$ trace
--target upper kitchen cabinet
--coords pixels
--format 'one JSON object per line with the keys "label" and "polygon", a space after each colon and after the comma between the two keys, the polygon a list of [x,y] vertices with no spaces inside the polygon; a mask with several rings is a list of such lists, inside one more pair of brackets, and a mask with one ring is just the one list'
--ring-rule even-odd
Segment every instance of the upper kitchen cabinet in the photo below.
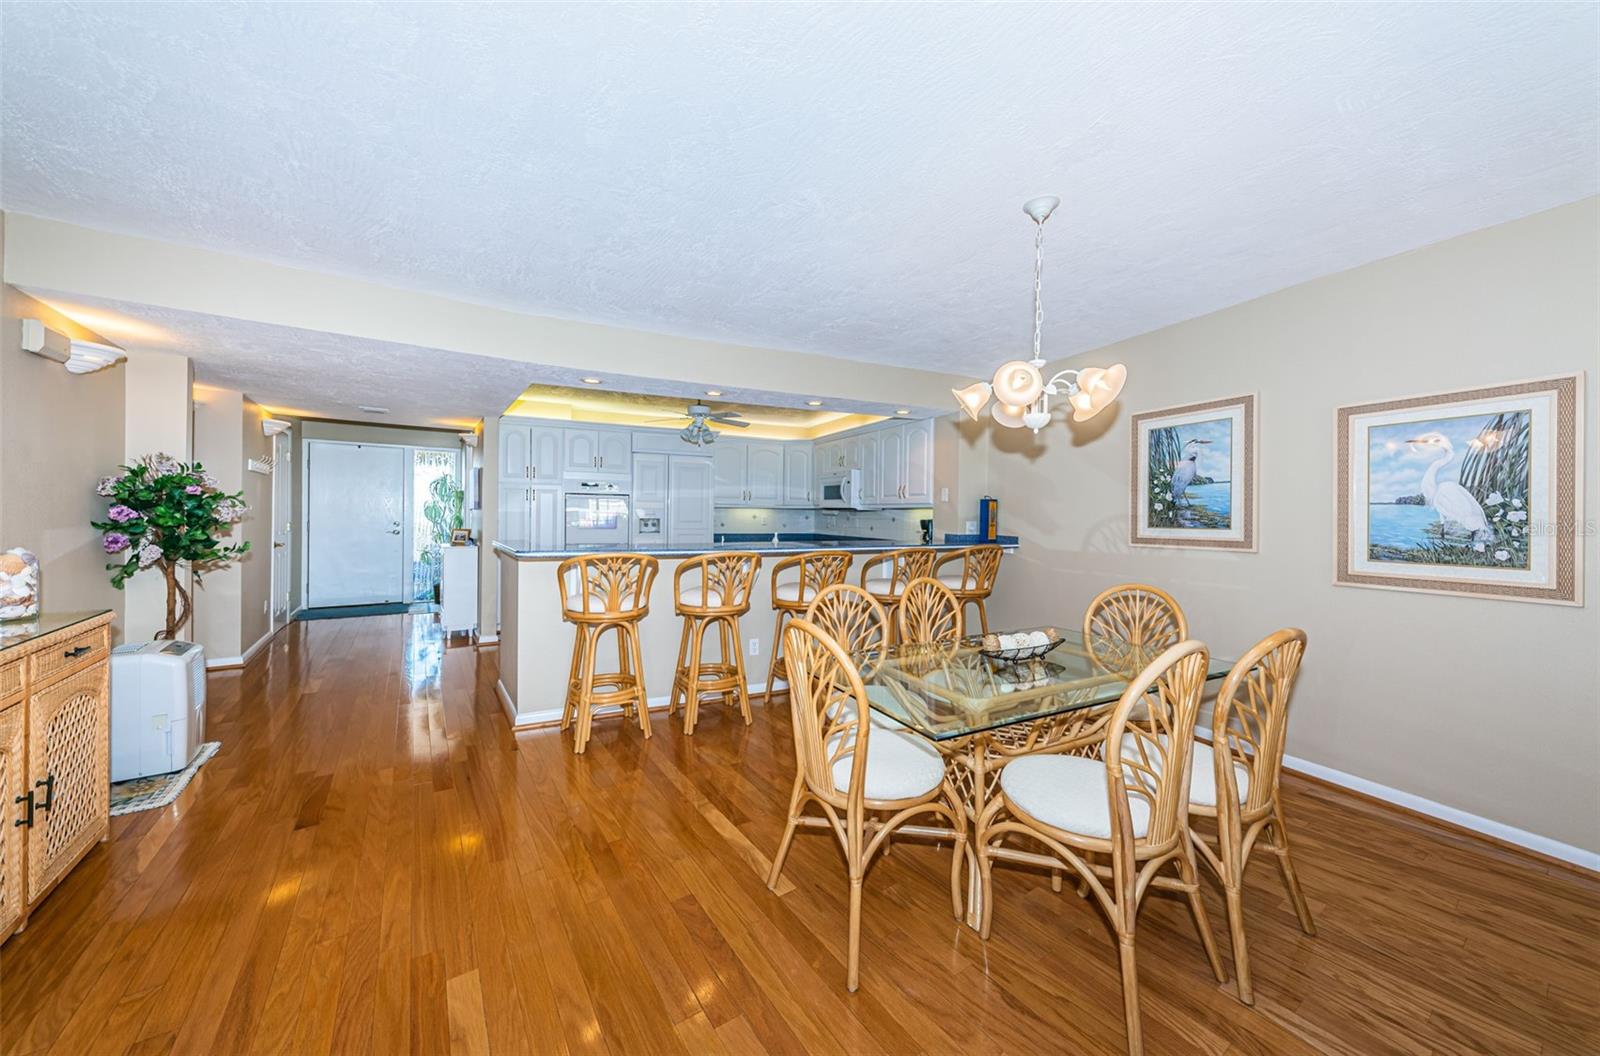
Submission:
{"label": "upper kitchen cabinet", "polygon": [[813,447],[807,443],[790,443],[783,446],[784,470],[783,474],[784,486],[783,503],[788,506],[807,507],[814,505],[813,462]]}
{"label": "upper kitchen cabinet", "polygon": [[880,430],[874,434],[879,442],[878,460],[879,472],[876,493],[878,504],[886,506],[898,505],[902,500],[906,469],[904,434],[901,425],[897,425]]}
{"label": "upper kitchen cabinet", "polygon": [[626,480],[631,476],[632,450],[631,433],[624,429],[580,428],[566,428],[564,432],[563,472],[566,477],[587,480]]}
{"label": "upper kitchen cabinet", "polygon": [[785,504],[785,445],[778,441],[736,440],[721,436],[712,449],[715,474],[715,501],[718,506],[778,507]]}
{"label": "upper kitchen cabinet", "polygon": [[902,501],[915,506],[931,505],[933,498],[933,452],[934,422],[931,418],[905,422],[901,427],[904,449],[904,465]]}
{"label": "upper kitchen cabinet", "polygon": [[499,447],[499,479],[503,481],[558,480],[562,475],[563,457],[563,432],[561,428],[542,425],[537,423],[506,418],[501,420]]}

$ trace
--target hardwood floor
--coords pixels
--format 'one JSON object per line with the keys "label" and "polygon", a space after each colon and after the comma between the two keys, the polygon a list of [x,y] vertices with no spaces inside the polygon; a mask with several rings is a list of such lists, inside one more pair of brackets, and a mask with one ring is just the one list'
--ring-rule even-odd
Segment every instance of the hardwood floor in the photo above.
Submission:
{"label": "hardwood floor", "polygon": [[[801,1052],[857,1054],[1123,1052],[1116,955],[1099,915],[1070,888],[1055,895],[1046,877],[1008,869],[997,875],[994,937],[985,944],[949,914],[946,850],[900,842],[867,875],[860,993],[845,992],[847,884],[838,847],[819,832],[798,835],[779,896],[764,887],[765,866],[778,841],[794,767],[786,706],[757,708],[753,727],[709,704],[692,739],[657,715],[651,741],[620,719],[601,720],[583,757],[555,730],[512,735],[493,696],[494,652],[444,648],[428,617],[391,616],[293,624],[244,671],[210,678],[211,736],[224,746],[172,809],[113,819],[112,840],[92,853],[0,953],[0,1052],[7,1053],[723,1053]],[[1600,882],[1433,827],[1324,786],[1288,777],[1287,809],[1320,937],[1303,937],[1270,862],[1256,863],[1246,883],[1257,1005],[1248,1009],[1211,978],[1182,903],[1154,896],[1139,919],[1146,1048],[1154,1054],[1592,1053],[1600,1050]],[[1222,900],[1210,881],[1205,896],[1220,947],[1228,949]],[[551,678],[565,672],[566,646],[550,651]],[[668,689],[667,672],[649,672],[657,694]]]}

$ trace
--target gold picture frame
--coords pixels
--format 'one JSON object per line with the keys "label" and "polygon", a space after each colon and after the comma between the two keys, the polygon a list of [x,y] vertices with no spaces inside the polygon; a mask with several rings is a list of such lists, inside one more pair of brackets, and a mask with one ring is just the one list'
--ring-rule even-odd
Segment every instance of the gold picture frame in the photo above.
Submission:
{"label": "gold picture frame", "polygon": [[1195,548],[1252,552],[1257,551],[1259,399],[1254,393],[1136,413],[1131,417],[1129,546]]}

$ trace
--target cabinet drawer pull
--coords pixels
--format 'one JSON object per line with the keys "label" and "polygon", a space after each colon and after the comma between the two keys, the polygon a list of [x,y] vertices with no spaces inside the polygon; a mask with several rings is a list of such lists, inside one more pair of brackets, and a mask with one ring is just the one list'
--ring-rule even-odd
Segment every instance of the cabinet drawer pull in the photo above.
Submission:
{"label": "cabinet drawer pull", "polygon": [[14,821],[14,827],[32,827],[34,823],[35,807],[33,791],[29,789],[24,795],[15,796],[14,803],[26,803],[25,816]]}
{"label": "cabinet drawer pull", "polygon": [[54,777],[52,772],[44,779],[35,783],[35,787],[44,786],[45,792],[43,801],[38,804],[38,809],[47,811],[51,809],[53,802]]}
{"label": "cabinet drawer pull", "polygon": [[64,651],[63,656],[67,659],[74,659],[82,656],[92,651],[92,646],[84,645]]}

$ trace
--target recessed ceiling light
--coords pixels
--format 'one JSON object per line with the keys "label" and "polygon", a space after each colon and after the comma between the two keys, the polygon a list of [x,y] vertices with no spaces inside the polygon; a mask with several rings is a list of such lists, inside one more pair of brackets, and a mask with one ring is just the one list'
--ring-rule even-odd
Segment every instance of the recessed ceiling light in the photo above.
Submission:
{"label": "recessed ceiling light", "polygon": [[358,410],[366,413],[375,414],[385,414],[389,413],[389,408],[385,407],[369,405],[358,405]]}
{"label": "recessed ceiling light", "polygon": [[709,389],[705,391],[704,395],[708,397],[718,397],[723,395],[722,390]]}
{"label": "recessed ceiling light", "polygon": [[817,407],[822,406],[823,401],[819,400],[806,400],[808,406]]}
{"label": "recessed ceiling light", "polygon": [[581,379],[582,383],[590,385],[597,385],[602,384],[602,379],[595,377],[583,377]]}
{"label": "recessed ceiling light", "polygon": [[911,413],[909,409],[905,408],[901,408],[896,410],[896,415],[908,415]]}

